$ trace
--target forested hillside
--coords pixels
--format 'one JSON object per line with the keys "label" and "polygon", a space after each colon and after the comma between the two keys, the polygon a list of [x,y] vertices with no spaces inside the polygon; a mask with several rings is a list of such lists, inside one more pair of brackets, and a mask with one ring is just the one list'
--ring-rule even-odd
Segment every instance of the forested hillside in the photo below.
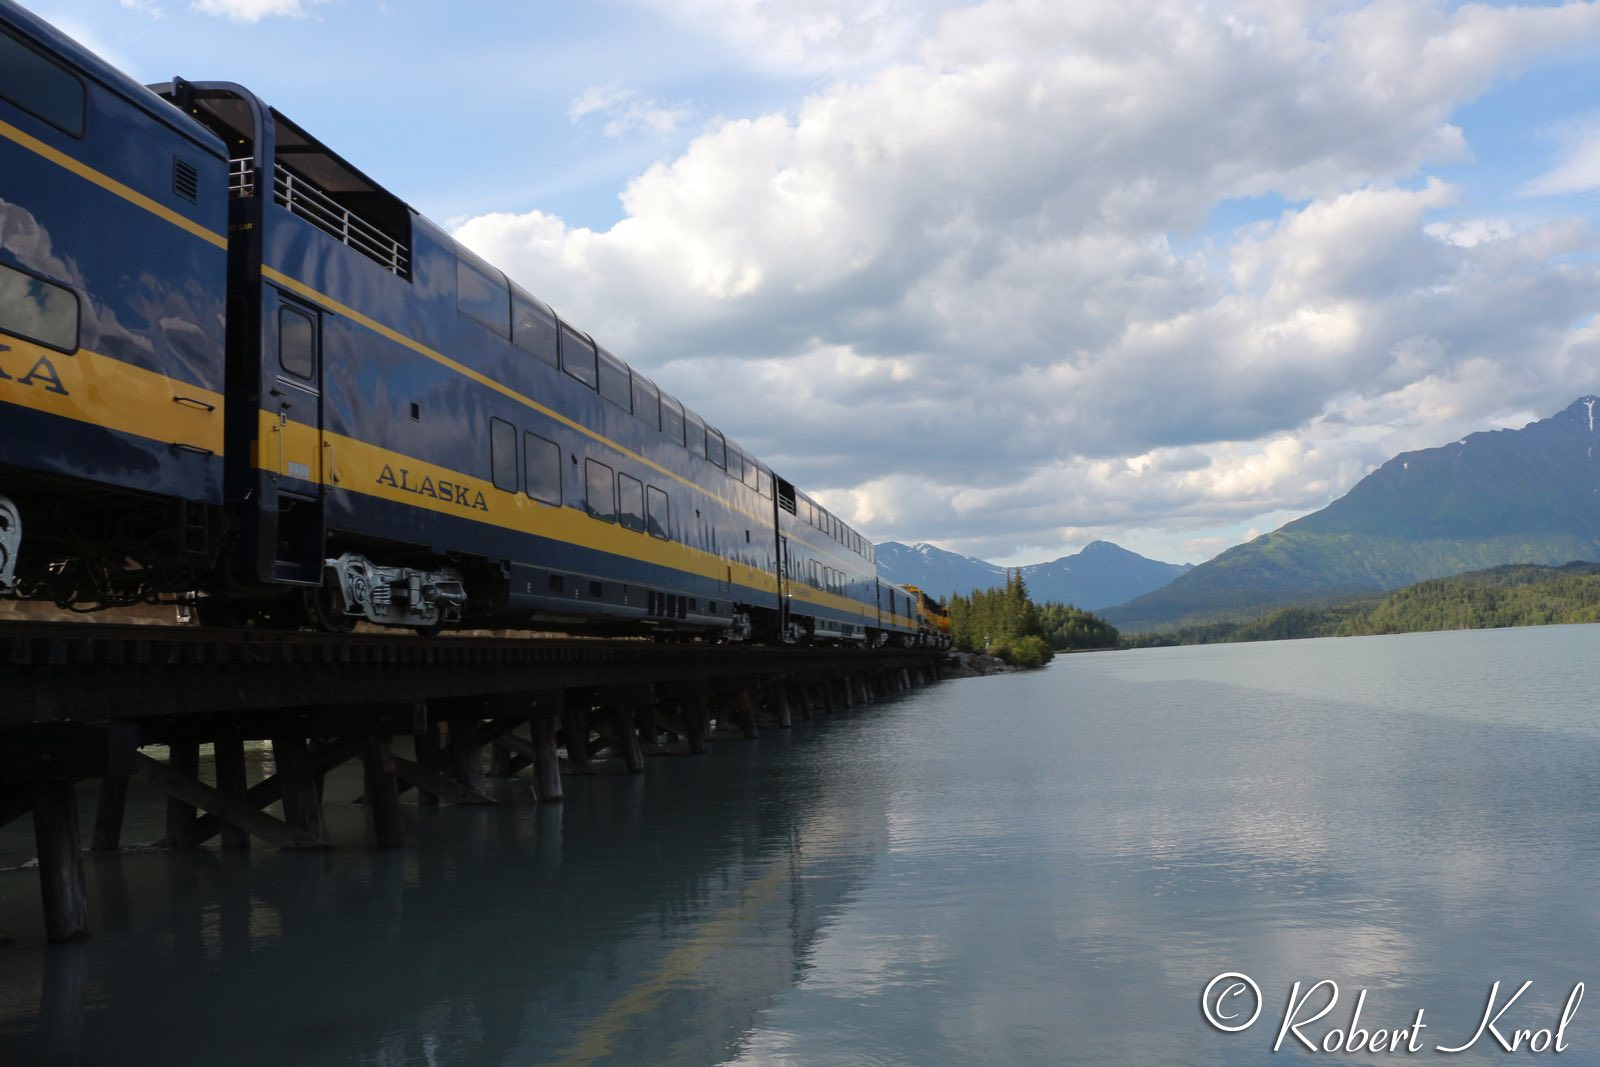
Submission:
{"label": "forested hillside", "polygon": [[1561,566],[1509,565],[1418,583],[1385,595],[1373,595],[1335,604],[1301,605],[1280,609],[1250,622],[1201,625],[1132,639],[1131,645],[1178,644],[1384,634],[1441,630],[1600,622],[1600,563],[1576,562]]}

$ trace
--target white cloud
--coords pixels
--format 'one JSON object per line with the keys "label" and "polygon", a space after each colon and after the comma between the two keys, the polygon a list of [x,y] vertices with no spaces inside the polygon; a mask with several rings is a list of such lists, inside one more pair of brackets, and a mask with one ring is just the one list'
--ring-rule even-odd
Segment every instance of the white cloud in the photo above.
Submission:
{"label": "white cloud", "polygon": [[[723,122],[627,185],[624,220],[600,233],[539,213],[473,218],[458,235],[801,484],[819,491],[878,538],[936,539],[982,555],[1165,523],[1196,536],[1264,514],[1320,506],[1398,448],[1440,443],[1514,410],[1552,411],[1594,386],[1594,338],[1569,326],[1597,309],[1596,233],[1580,222],[1508,223],[1462,216],[1458,191],[1425,171],[1469,156],[1450,111],[1546,52],[1600,36],[1600,9],[1591,3],[1511,9],[1383,0],[1360,7],[1320,2],[1084,4],[994,0],[946,15],[904,62],[819,90],[794,111]],[[1222,200],[1268,194],[1302,205],[1228,236],[1205,254],[1176,251],[1169,236],[1194,230]],[[767,4],[706,4],[744,18],[777,17]]]}
{"label": "white cloud", "polygon": [[615,85],[590,87],[574,101],[569,109],[569,119],[575,123],[592,116],[603,120],[602,131],[608,137],[620,137],[636,130],[661,135],[669,134],[694,116],[694,109],[686,104],[664,102]]}
{"label": "white cloud", "polygon": [[304,18],[308,13],[306,4],[313,5],[329,2],[329,0],[196,0],[192,5],[193,9],[202,13],[224,17],[241,23],[254,23],[270,17],[283,17]]}
{"label": "white cloud", "polygon": [[164,10],[152,0],[119,0],[120,5],[125,9],[145,14],[154,19],[162,19],[165,14]]}

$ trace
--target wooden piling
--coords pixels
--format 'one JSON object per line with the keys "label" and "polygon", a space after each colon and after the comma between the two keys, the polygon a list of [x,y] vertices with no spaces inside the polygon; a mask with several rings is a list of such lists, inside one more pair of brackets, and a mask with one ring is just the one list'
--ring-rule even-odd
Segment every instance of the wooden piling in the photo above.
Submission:
{"label": "wooden piling", "polygon": [[792,728],[791,708],[787,688],[784,684],[780,683],[774,686],[773,703],[779,729],[788,729]]}
{"label": "wooden piling", "polygon": [[129,778],[125,775],[103,777],[100,782],[95,820],[90,849],[97,852],[114,852],[119,851],[125,818]]}
{"label": "wooden piling", "polygon": [[511,749],[504,745],[496,744],[491,746],[490,763],[488,773],[489,777],[498,778],[509,778],[514,776],[518,768],[514,762],[515,756]]}
{"label": "wooden piling", "polygon": [[590,769],[589,748],[589,729],[587,711],[581,707],[570,706],[560,714],[560,729],[569,764],[577,771],[586,772]]}
{"label": "wooden piling", "polygon": [[371,815],[377,847],[381,849],[394,849],[404,846],[404,831],[400,810],[396,773],[392,755],[392,739],[388,737],[369,737],[363,739],[362,749],[366,806]]}
{"label": "wooden piling", "polygon": [[611,725],[615,735],[614,741],[619,753],[623,758],[628,773],[633,774],[643,773],[645,766],[644,757],[635,723],[635,706],[619,704],[610,707]]}
{"label": "wooden piling", "polygon": [[47,937],[52,942],[63,942],[89,936],[87,889],[79,836],[79,823],[74,783],[69,780],[41,782],[34,785],[32,806]]}
{"label": "wooden piling", "polygon": [[457,779],[461,784],[478,793],[484,793],[484,780],[480,732],[482,724],[481,717],[475,716],[453,719],[449,722],[450,738],[450,753]]}
{"label": "wooden piling", "polygon": [[793,686],[793,703],[798,705],[801,719],[805,722],[813,721],[815,711],[809,686],[802,682]]}
{"label": "wooden piling", "polygon": [[[437,727],[430,723],[427,729],[413,735],[415,763],[422,769],[434,774],[438,774],[442,762],[440,741]],[[425,806],[438,806],[440,802],[439,794],[423,785],[418,784],[418,804]]]}
{"label": "wooden piling", "polygon": [[[218,791],[243,803],[248,791],[243,738],[233,737],[214,742],[214,756]],[[250,847],[250,835],[244,828],[231,824],[224,824],[221,831],[221,848],[232,849]]]}
{"label": "wooden piling", "polygon": [[[169,794],[167,801],[166,844],[173,849],[192,849],[198,846],[195,834],[196,807],[175,795]],[[169,745],[169,767],[175,775],[190,779],[198,779],[199,755],[199,742],[186,741],[172,741]]]}
{"label": "wooden piling", "polygon": [[710,717],[706,694],[703,689],[696,688],[685,695],[683,706],[683,718],[688,749],[691,755],[703,755],[707,752],[706,736],[709,730]]}
{"label": "wooden piling", "polygon": [[306,739],[298,736],[280,736],[272,738],[274,759],[281,784],[284,820],[289,826],[312,838],[326,842],[327,837],[316,773]]}
{"label": "wooden piling", "polygon": [[635,720],[640,743],[644,751],[650,752],[659,750],[660,728],[657,703],[652,700],[650,703],[635,705]]}
{"label": "wooden piling", "polygon": [[542,715],[532,720],[531,727],[532,741],[536,752],[535,767],[538,797],[541,802],[560,802],[563,798],[559,754],[556,743],[556,733],[557,719],[552,715]]}
{"label": "wooden piling", "polygon": [[754,703],[749,689],[739,688],[735,694],[735,719],[745,740],[755,740],[758,736],[758,727]]}

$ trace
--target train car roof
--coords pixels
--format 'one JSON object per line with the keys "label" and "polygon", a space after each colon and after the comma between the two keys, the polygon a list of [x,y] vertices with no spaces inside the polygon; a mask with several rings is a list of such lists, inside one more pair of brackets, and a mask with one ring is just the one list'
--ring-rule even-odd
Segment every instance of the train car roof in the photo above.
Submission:
{"label": "train car roof", "polygon": [[17,30],[26,38],[37,41],[69,63],[77,73],[90,78],[129,101],[153,118],[223,159],[227,158],[225,145],[219,137],[145,86],[119,70],[90,50],[36,15],[9,0],[0,0],[0,21]]}

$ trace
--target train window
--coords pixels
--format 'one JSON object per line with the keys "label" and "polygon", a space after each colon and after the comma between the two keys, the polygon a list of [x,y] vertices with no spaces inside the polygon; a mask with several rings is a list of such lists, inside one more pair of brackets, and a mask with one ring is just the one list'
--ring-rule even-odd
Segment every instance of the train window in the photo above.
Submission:
{"label": "train window", "polygon": [[633,409],[636,416],[654,429],[661,428],[661,408],[659,392],[653,384],[635,375],[633,379]]}
{"label": "train window", "polygon": [[615,404],[625,411],[631,411],[631,393],[629,368],[622,361],[604,348],[599,348],[599,365],[598,388],[601,396]]}
{"label": "train window", "polygon": [[498,418],[491,418],[491,472],[493,484],[499,489],[514,492],[518,489],[517,449],[517,431],[511,423]]}
{"label": "train window", "polygon": [[0,32],[0,97],[74,137],[82,137],[85,128],[86,92],[82,81],[65,68],[29,47],[6,32]]}
{"label": "train window", "polygon": [[561,328],[560,349],[561,367],[571,376],[587,385],[592,389],[597,387],[596,355],[594,347],[591,341],[564,323]]}
{"label": "train window", "polygon": [[457,259],[458,310],[508,340],[511,336],[510,319],[510,291],[504,276],[497,271],[475,262],[462,253]]}
{"label": "train window", "polygon": [[725,441],[723,435],[718,431],[708,426],[705,434],[706,456],[710,461],[720,467],[726,468],[727,462]]}
{"label": "train window", "polygon": [[746,456],[746,462],[743,474],[743,479],[746,485],[753,489],[759,489],[759,469],[753,460]]}
{"label": "train window", "polygon": [[650,535],[664,539],[669,537],[670,522],[669,501],[667,493],[651,485],[646,491],[647,530]]}
{"label": "train window", "polygon": [[641,482],[625,473],[617,476],[618,516],[620,524],[626,529],[640,531],[645,529],[643,486]]}
{"label": "train window", "polygon": [[773,488],[772,475],[764,469],[758,468],[758,490],[763,497],[771,499],[773,495]]}
{"label": "train window", "polygon": [[313,379],[316,369],[315,327],[312,319],[307,314],[288,307],[279,307],[279,364],[285,373],[303,379]]}
{"label": "train window", "polygon": [[703,421],[697,416],[685,409],[685,442],[691,454],[704,458],[706,454],[705,447],[707,438]]}
{"label": "train window", "polygon": [[78,297],[73,291],[40,278],[0,264],[0,331],[65,352],[74,352],[78,346],[80,311]]}
{"label": "train window", "polygon": [[535,302],[519,293],[513,293],[513,342],[520,348],[553,367],[558,366],[557,343],[557,327],[554,318]]}
{"label": "train window", "polygon": [[586,509],[590,515],[608,522],[616,522],[615,488],[613,470],[608,466],[591,459],[586,461]]}
{"label": "train window", "polygon": [[730,478],[739,481],[743,481],[743,469],[744,457],[737,447],[732,445],[727,445],[725,449],[725,468]]}
{"label": "train window", "polygon": [[556,506],[561,505],[561,452],[558,445],[536,434],[526,433],[524,437],[524,460],[526,484],[525,493],[533,499]]}
{"label": "train window", "polygon": [[685,421],[682,406],[670,396],[662,394],[660,398],[661,406],[661,429],[664,435],[676,443],[683,444],[685,440]]}

